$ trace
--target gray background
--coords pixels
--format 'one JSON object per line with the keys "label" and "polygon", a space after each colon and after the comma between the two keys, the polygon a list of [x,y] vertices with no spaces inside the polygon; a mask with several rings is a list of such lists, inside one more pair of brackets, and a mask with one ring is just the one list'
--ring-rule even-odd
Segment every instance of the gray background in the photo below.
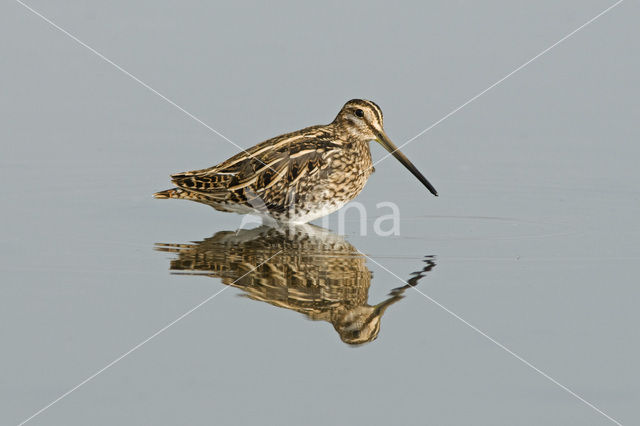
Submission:
{"label": "gray background", "polygon": [[[422,266],[422,256],[437,255],[437,267],[419,283],[419,288],[627,426],[640,423],[638,269],[640,257],[639,91],[640,5],[627,1],[403,149],[442,194],[434,199],[392,158],[381,163],[358,200],[368,206],[371,221],[379,201],[394,201],[402,210],[402,237],[356,236],[357,223],[348,232],[350,242],[404,279]],[[0,3],[0,147],[2,245],[0,249],[0,424],[15,425],[222,287],[218,280],[168,275],[169,255],[152,251],[153,243],[197,241],[239,225],[239,217],[187,202],[152,200],[150,194],[169,187],[168,173],[209,166],[238,152],[234,147],[11,0]],[[436,1],[408,3],[332,2],[323,4],[138,1],[31,1],[30,5],[245,148],[287,130],[330,121],[347,98],[374,99],[384,110],[387,132],[399,145],[609,6],[614,1]],[[387,312],[377,341],[354,349],[343,344],[329,324],[307,321],[299,314],[242,298],[231,288],[30,422],[34,425],[316,424],[499,425],[604,425],[612,423],[414,291]],[[375,303],[401,282],[369,261],[374,276],[369,299]],[[385,152],[373,145],[376,160]]]}

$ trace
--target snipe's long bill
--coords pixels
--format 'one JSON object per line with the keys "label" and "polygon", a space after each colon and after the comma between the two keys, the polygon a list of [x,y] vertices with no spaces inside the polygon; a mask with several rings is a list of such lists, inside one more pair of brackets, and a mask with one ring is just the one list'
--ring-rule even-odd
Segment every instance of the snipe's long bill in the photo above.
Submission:
{"label": "snipe's long bill", "polygon": [[158,199],[172,198],[191,200],[209,205],[220,211],[267,216],[278,221],[298,223],[305,223],[334,212],[353,199],[361,192],[373,170],[369,141],[376,140],[408,169],[433,195],[437,195],[436,190],[404,154],[402,154],[384,132],[382,111],[373,101],[354,99],[345,104],[331,124],[312,126],[267,140],[213,167],[176,174],[170,176],[177,187],[153,194]]}

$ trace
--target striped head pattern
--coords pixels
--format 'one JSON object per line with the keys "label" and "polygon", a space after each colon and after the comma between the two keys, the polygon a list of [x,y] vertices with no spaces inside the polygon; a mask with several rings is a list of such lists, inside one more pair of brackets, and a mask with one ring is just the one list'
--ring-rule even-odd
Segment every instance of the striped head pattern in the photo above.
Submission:
{"label": "striped head pattern", "polygon": [[383,115],[381,110],[378,105],[371,101],[359,99],[352,99],[345,104],[333,122],[349,133],[353,137],[363,140],[374,140],[378,138],[378,134],[383,131]]}

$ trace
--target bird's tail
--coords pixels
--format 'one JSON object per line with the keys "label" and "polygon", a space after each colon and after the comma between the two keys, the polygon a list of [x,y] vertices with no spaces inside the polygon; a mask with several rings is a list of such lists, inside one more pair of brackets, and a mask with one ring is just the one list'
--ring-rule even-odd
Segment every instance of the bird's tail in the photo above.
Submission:
{"label": "bird's tail", "polygon": [[214,196],[207,195],[196,192],[190,191],[186,189],[178,188],[174,188],[161,191],[154,194],[153,193],[153,197],[157,199],[183,199],[202,203],[224,211],[227,211],[218,206],[219,202]]}
{"label": "bird's tail", "polygon": [[154,198],[159,199],[167,199],[171,198],[178,199],[192,199],[194,194],[189,191],[179,188],[174,188],[162,191],[153,194]]}

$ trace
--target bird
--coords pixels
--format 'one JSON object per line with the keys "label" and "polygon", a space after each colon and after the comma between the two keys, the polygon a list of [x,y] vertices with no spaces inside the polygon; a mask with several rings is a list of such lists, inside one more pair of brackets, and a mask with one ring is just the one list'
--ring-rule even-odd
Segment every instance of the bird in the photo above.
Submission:
{"label": "bird", "polygon": [[215,166],[171,175],[172,183],[177,187],[155,193],[154,197],[158,199],[184,199],[206,204],[219,211],[258,215],[279,222],[303,224],[336,211],[353,199],[360,193],[374,170],[369,143],[375,140],[401,163],[434,195],[438,195],[436,189],[394,144],[385,133],[383,125],[383,115],[379,106],[370,100],[353,99],[346,102],[334,120],[329,124],[312,126],[271,138],[244,151]]}
{"label": "bird", "polygon": [[297,312],[314,321],[324,321],[330,323],[344,343],[355,346],[373,341],[378,337],[382,316],[388,308],[403,298],[405,290],[414,286],[437,265],[434,256],[425,256],[420,270],[413,273],[404,286],[392,289],[384,300],[374,304],[369,304],[369,290],[373,275],[366,265],[366,257],[343,237],[323,228],[308,224],[283,227],[264,226],[236,231],[220,231],[210,237],[189,244],[175,243],[156,243],[155,250],[176,255],[170,262],[171,274],[220,278],[222,284],[240,289],[247,298]]}

